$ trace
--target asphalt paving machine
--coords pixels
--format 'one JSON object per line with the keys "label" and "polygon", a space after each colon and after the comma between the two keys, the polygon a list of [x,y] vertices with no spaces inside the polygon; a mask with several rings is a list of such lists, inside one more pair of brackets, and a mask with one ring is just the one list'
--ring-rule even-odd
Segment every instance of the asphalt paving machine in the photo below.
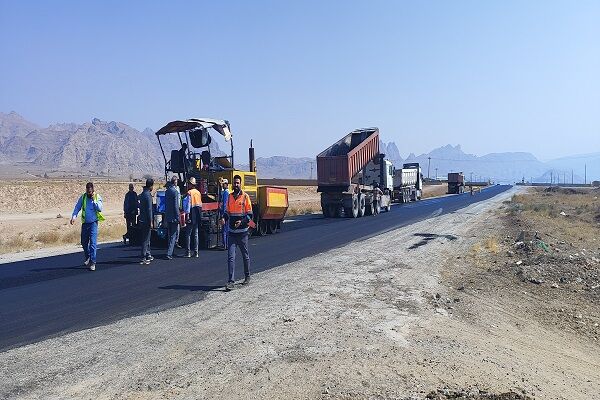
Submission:
{"label": "asphalt paving machine", "polygon": [[[289,205],[287,188],[282,187],[258,185],[254,149],[251,142],[249,150],[249,172],[235,168],[233,136],[228,121],[204,118],[171,121],[155,133],[165,162],[165,182],[172,174],[179,177],[181,191],[183,194],[185,182],[194,177],[202,197],[203,207],[202,221],[200,225],[200,243],[202,248],[212,248],[222,245],[221,227],[219,223],[221,202],[221,180],[227,179],[231,186],[234,176],[239,175],[242,180],[242,188],[249,196],[252,202],[254,221],[256,225],[252,233],[259,236],[276,233],[280,228]],[[161,223],[164,212],[164,193],[158,192],[153,228],[160,239],[166,238],[166,227]],[[211,145],[215,132],[231,145],[229,154],[212,154]],[[173,149],[173,140],[165,140],[168,134],[176,136],[179,148]],[[167,151],[167,146],[172,148]]]}

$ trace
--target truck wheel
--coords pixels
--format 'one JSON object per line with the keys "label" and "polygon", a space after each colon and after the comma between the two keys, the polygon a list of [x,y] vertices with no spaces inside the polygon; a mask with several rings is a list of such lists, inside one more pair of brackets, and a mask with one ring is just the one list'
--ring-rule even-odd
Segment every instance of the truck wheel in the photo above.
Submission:
{"label": "truck wheel", "polygon": [[365,197],[364,195],[360,195],[358,198],[358,202],[359,206],[358,211],[358,217],[361,217],[365,215],[366,201]]}
{"label": "truck wheel", "polygon": [[331,211],[330,213],[331,207],[330,206],[323,203],[321,203],[322,212],[324,217],[326,218],[330,218],[332,216]]}
{"label": "truck wheel", "polygon": [[356,218],[359,216],[360,200],[358,196],[354,195],[352,197],[352,207],[350,208],[344,208],[344,210],[346,217],[351,218]]}
{"label": "truck wheel", "polygon": [[330,217],[333,218],[337,218],[341,217],[342,211],[341,207],[338,207],[340,206],[334,204],[330,204],[328,207],[328,212]]}
{"label": "truck wheel", "polygon": [[370,203],[366,202],[364,211],[364,215],[373,215],[374,213],[373,203]]}
{"label": "truck wheel", "polygon": [[267,223],[268,223],[267,228],[267,233],[272,234],[276,234],[279,229],[279,221],[275,220],[268,220]]}
{"label": "truck wheel", "polygon": [[256,231],[256,235],[259,236],[264,236],[267,232],[267,225],[268,221],[262,220],[257,224]]}

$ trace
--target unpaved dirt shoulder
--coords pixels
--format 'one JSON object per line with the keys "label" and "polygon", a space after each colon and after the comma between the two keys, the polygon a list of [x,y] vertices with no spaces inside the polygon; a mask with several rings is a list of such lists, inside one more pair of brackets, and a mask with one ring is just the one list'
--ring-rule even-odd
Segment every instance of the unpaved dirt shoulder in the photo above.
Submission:
{"label": "unpaved dirt shoulder", "polygon": [[459,212],[438,217],[255,275],[252,285],[227,293],[210,293],[203,301],[163,312],[131,318],[102,327],[74,333],[0,354],[0,398],[87,398],[91,399],[160,398],[307,398],[422,398],[434,388],[480,388],[499,393],[519,389],[540,398],[586,398],[600,390],[591,370],[598,347],[522,321],[518,329],[505,320],[511,311],[493,303],[486,315],[472,305],[481,301],[465,292],[455,303],[451,289],[442,284],[458,253],[470,247],[477,238],[477,228],[489,224],[490,209],[511,194],[507,193],[482,204],[477,204]]}

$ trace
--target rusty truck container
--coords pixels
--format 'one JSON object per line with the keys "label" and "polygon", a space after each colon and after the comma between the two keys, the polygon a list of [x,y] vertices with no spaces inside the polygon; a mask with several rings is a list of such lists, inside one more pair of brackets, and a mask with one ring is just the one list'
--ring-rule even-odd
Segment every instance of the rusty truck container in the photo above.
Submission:
{"label": "rusty truck container", "polygon": [[448,182],[451,183],[457,183],[459,184],[464,183],[464,174],[461,172],[457,172],[459,173],[448,173]]}
{"label": "rusty truck container", "polygon": [[260,216],[260,220],[283,220],[284,217],[289,206],[287,188],[283,187],[269,186],[258,186],[258,193]]}
{"label": "rusty truck container", "polygon": [[460,194],[464,193],[464,188],[465,184],[464,179],[464,175],[461,171],[457,173],[448,173],[448,194]]}
{"label": "rusty truck container", "polygon": [[368,128],[364,129],[358,129],[348,134],[318,155],[317,156],[317,166],[318,192],[337,191],[347,191],[350,187],[352,182],[352,178],[360,172],[370,161],[374,159],[379,152],[379,132],[378,128]]}

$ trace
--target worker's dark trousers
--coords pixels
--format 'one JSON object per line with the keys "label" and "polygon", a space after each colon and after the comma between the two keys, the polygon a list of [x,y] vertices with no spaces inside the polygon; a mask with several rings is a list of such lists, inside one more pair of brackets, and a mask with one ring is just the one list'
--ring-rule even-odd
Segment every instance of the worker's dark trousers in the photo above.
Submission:
{"label": "worker's dark trousers", "polygon": [[249,232],[237,233],[229,232],[227,240],[228,240],[228,282],[234,282],[235,267],[236,247],[239,248],[243,258],[244,271],[245,277],[250,277],[249,264],[248,241]]}
{"label": "worker's dark trousers", "polygon": [[151,228],[150,225],[140,225],[141,243],[142,243],[141,248],[141,257],[143,258],[147,258],[151,256],[150,247],[151,232]]}
{"label": "worker's dark trousers", "polygon": [[192,253],[198,253],[199,243],[199,233],[198,231],[199,227],[198,223],[194,224],[189,222],[186,227],[186,239],[185,241],[186,251],[188,254]]}
{"label": "worker's dark trousers", "polygon": [[127,231],[125,237],[126,238],[131,240],[131,234],[132,228],[135,224],[136,223],[137,211],[134,213],[127,213],[125,219],[126,219],[126,223]]}
{"label": "worker's dark trousers", "polygon": [[175,245],[179,231],[179,223],[177,222],[168,222],[168,245],[167,256],[173,256],[173,253]]}

